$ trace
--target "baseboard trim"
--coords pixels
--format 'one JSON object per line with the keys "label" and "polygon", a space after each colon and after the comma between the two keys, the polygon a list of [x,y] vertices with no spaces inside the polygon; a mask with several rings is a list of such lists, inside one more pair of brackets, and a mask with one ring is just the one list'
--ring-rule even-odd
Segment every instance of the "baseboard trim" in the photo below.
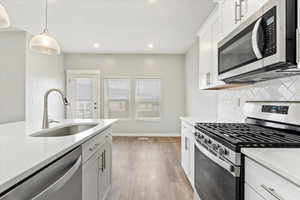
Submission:
{"label": "baseboard trim", "polygon": [[182,135],[179,133],[114,133],[111,135],[116,136],[134,137],[179,137]]}

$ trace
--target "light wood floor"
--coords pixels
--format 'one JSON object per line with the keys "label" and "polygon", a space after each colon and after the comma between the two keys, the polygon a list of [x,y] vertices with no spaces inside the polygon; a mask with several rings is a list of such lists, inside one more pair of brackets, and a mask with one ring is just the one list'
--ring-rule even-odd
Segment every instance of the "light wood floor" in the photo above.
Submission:
{"label": "light wood floor", "polygon": [[109,199],[116,200],[192,200],[193,198],[192,188],[188,182],[180,165],[180,138],[150,138],[147,142],[134,137],[115,137],[113,140],[113,183],[111,195]]}

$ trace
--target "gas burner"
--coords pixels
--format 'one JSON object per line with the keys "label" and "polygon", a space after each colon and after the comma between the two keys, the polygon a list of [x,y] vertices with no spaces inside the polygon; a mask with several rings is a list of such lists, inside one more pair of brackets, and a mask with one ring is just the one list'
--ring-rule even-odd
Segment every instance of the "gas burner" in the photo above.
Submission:
{"label": "gas burner", "polygon": [[289,134],[291,133],[270,128],[263,127],[256,125],[249,124],[243,123],[199,123],[198,123],[195,128],[203,132],[212,136],[216,136],[226,140],[230,143],[234,145],[238,145],[240,147],[258,147],[263,146],[270,147],[279,145],[284,147],[285,146],[296,146],[294,145],[300,146],[300,139],[299,135]]}

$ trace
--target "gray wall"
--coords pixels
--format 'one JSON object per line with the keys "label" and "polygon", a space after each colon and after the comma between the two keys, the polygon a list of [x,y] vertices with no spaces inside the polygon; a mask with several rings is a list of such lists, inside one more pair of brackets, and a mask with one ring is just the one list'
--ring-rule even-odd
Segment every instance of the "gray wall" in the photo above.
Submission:
{"label": "gray wall", "polygon": [[[26,121],[30,122],[29,125],[41,125],[43,110],[43,96],[47,89],[54,88],[59,88],[64,89],[64,74],[63,55],[59,56],[47,56],[36,53],[29,49],[29,42],[32,36],[23,31],[19,31],[8,31],[0,32],[0,41],[1,45],[0,50],[0,66],[1,70],[0,77],[0,123],[4,123],[20,121]],[[51,95],[49,101],[49,118],[60,119],[64,117],[64,112],[61,100],[58,95]]]}
{"label": "gray wall", "polygon": [[183,115],[185,103],[184,102],[184,71],[185,59],[184,55],[118,55],[88,54],[65,54],[65,67],[68,69],[100,69],[102,78],[101,84],[102,110],[102,118],[103,116],[103,77],[108,76],[129,76],[132,78],[139,76],[157,76],[161,77],[163,90],[162,105],[162,118],[160,122],[150,122],[130,120],[126,121],[120,121],[114,128],[114,133],[125,134],[136,134],[140,135],[151,134],[169,134],[180,133],[180,124],[179,117]]}
{"label": "gray wall", "polygon": [[25,32],[0,32],[0,66],[1,70],[0,77],[0,123],[4,123],[17,121],[21,121],[25,119]]}
{"label": "gray wall", "polygon": [[185,66],[185,76],[186,84],[185,82],[186,112],[186,116],[197,117],[201,119],[213,119],[213,120],[217,118],[217,99],[215,91],[207,91],[199,90],[198,87],[199,63],[199,42],[197,38],[186,54]]}

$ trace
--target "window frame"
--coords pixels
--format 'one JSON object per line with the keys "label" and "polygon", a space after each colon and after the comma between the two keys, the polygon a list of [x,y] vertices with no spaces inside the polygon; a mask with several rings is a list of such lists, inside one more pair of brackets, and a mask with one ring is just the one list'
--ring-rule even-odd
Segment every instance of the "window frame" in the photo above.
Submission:
{"label": "window frame", "polygon": [[[161,77],[157,76],[138,76],[134,78],[134,119],[137,121],[155,122],[160,122],[162,119],[163,113],[162,109],[163,95],[163,82]],[[141,80],[139,79],[158,79],[160,82],[160,89],[159,94],[160,92],[159,105],[159,117],[154,118],[140,117],[137,116],[137,96],[137,80]]]}
{"label": "window frame", "polygon": [[128,102],[129,100],[129,108],[128,113],[129,111],[129,117],[127,118],[118,118],[120,117],[116,118],[121,121],[127,121],[132,120],[133,109],[133,102],[134,104],[132,97],[132,81],[131,77],[127,76],[107,76],[103,77],[103,84],[104,88],[103,103],[104,101],[103,108],[103,114],[104,118],[109,118],[109,116],[106,116],[108,112],[107,101],[107,84],[106,80],[111,79],[128,79],[129,83],[129,97]]}

